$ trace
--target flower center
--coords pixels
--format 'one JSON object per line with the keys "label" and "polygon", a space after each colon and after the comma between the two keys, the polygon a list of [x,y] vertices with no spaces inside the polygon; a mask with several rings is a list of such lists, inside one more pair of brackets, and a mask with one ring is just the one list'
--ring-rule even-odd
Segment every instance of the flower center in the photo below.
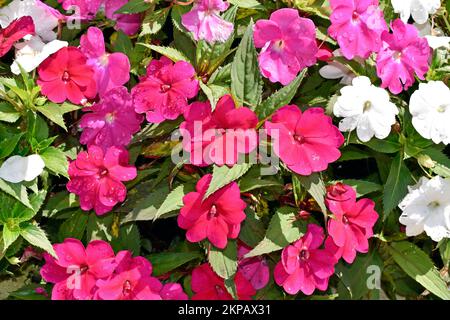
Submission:
{"label": "flower center", "polygon": [[68,71],[64,71],[62,78],[62,79],[64,82],[68,82],[70,79],[70,73],[69,75]]}
{"label": "flower center", "polygon": [[348,226],[349,222],[348,218],[344,215],[343,214],[342,221],[346,226],[347,224]]}
{"label": "flower center", "polygon": [[107,66],[109,61],[109,55],[110,54],[106,53],[104,54],[100,57],[99,61],[102,66]]}
{"label": "flower center", "polygon": [[171,89],[171,85],[167,84],[162,84],[160,87],[161,92],[165,93]]}
{"label": "flower center", "polygon": [[372,104],[371,101],[366,101],[364,104],[363,108],[363,112],[367,112],[372,108]]}
{"label": "flower center", "polygon": [[276,41],[275,41],[274,45],[274,49],[277,51],[281,51],[284,47],[284,41],[282,40],[278,40]]}
{"label": "flower center", "polygon": [[432,208],[436,208],[440,206],[440,203],[437,201],[433,201],[429,203],[428,206],[428,207]]}
{"label": "flower center", "polygon": [[352,14],[352,21],[355,22],[359,19],[359,13],[356,11],[355,10]]}
{"label": "flower center", "polygon": [[299,256],[302,261],[304,261],[308,260],[310,255],[308,250],[304,249],[302,251],[301,249]]}
{"label": "flower center", "polygon": [[107,174],[108,176],[108,171],[105,167],[100,173],[100,177],[102,178],[106,176]]}
{"label": "flower center", "polygon": [[294,136],[293,136],[295,141],[301,144],[305,142],[305,137],[299,134],[294,134]]}
{"label": "flower center", "polygon": [[210,219],[217,216],[218,215],[217,211],[217,207],[214,205],[213,204],[208,213],[208,218]]}
{"label": "flower center", "polygon": [[447,105],[443,105],[445,104],[441,105],[437,108],[438,113],[439,112],[440,113],[444,113],[446,111],[447,107]]}
{"label": "flower center", "polygon": [[115,118],[115,114],[113,113],[107,113],[105,116],[105,121],[110,124],[113,123],[113,122]]}
{"label": "flower center", "polygon": [[130,294],[132,290],[132,286],[130,281],[128,280],[126,280],[123,285],[123,290],[122,292],[124,296],[126,296],[130,295]]}
{"label": "flower center", "polygon": [[87,265],[81,265],[80,268],[80,272],[81,274],[85,273],[89,269]]}
{"label": "flower center", "polygon": [[398,51],[396,51],[395,53],[394,51],[393,58],[394,60],[398,61],[400,60],[402,56],[402,52]]}

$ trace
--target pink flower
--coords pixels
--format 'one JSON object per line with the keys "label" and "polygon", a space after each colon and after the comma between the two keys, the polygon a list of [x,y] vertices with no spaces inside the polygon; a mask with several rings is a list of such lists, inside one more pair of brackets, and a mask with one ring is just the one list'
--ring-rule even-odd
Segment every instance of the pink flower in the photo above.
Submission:
{"label": "pink flower", "polygon": [[101,98],[107,92],[113,88],[121,86],[129,81],[130,63],[128,57],[124,54],[120,52],[112,53],[113,54],[106,53],[104,39],[102,31],[98,28],[94,27],[90,27],[85,35],[82,35],[80,41],[80,48],[87,58],[87,64],[92,67],[95,73],[95,76],[98,92]]}
{"label": "pink flower", "polygon": [[41,93],[54,103],[62,103],[67,99],[75,104],[82,104],[88,99],[93,99],[97,95],[96,82],[94,79],[94,70],[87,64],[87,60],[83,53],[78,49],[74,47],[65,47],[50,56],[40,64],[38,69],[39,79],[36,81],[41,88]]}
{"label": "pink flower", "polygon": [[[344,260],[349,263],[353,262],[356,256],[356,252],[367,253],[369,247],[368,240],[373,234],[372,229],[378,218],[378,214],[374,209],[375,203],[369,199],[362,199],[357,202],[355,192],[347,191],[340,200],[332,199],[328,196],[326,200],[327,205],[335,217],[328,219],[328,232],[334,243],[341,250],[334,250],[338,257],[340,253]],[[333,246],[329,243],[330,250]],[[347,189],[352,187],[345,186]],[[346,194],[349,195],[348,199]]]}
{"label": "pink flower", "polygon": [[188,300],[188,296],[187,295],[183,290],[182,286],[180,284],[176,283],[166,283],[168,284],[164,284],[162,289],[159,294],[163,300]]}
{"label": "pink flower", "polygon": [[97,215],[102,215],[110,211],[116,204],[125,200],[127,191],[122,181],[129,181],[134,179],[137,174],[136,168],[128,165],[128,152],[123,149],[115,147],[110,147],[105,152],[99,147],[94,145],[88,148],[88,152],[84,151],[79,153],[76,160],[70,163],[68,172],[71,180],[67,183],[68,191],[80,196],[80,207],[87,212],[93,208]]}
{"label": "pink flower", "polygon": [[288,294],[294,295],[301,291],[307,295],[311,295],[316,288],[323,291],[327,290],[329,278],[333,275],[334,271],[335,260],[332,254],[326,249],[319,249],[324,241],[324,233],[322,228],[314,224],[309,224],[306,234],[299,240],[288,246],[283,249],[281,259],[276,266],[274,272],[274,277],[277,284],[283,287]]}
{"label": "pink flower", "polygon": [[330,17],[331,25],[328,30],[330,36],[337,40],[341,51],[344,57],[350,60],[357,56],[367,59],[372,52],[377,52],[381,47],[381,36],[382,32],[388,30],[386,23],[384,19],[383,12],[378,6],[378,0],[330,0],[330,4],[332,9],[332,13]]}
{"label": "pink flower", "polygon": [[265,287],[269,281],[270,276],[270,272],[269,267],[265,258],[261,256],[248,258],[243,258],[251,249],[242,243],[238,248],[238,258],[239,260],[238,265],[238,269],[242,274],[252,285],[255,290],[261,289]]}
{"label": "pink flower", "polygon": [[85,300],[92,299],[95,292],[97,279],[106,278],[111,275],[116,266],[113,250],[108,243],[99,240],[91,241],[85,250],[83,245],[78,239],[68,238],[63,243],[52,245],[59,259],[56,259],[45,252],[44,256],[46,263],[40,270],[40,274],[45,281],[55,284],[52,291],[52,300]]}
{"label": "pink flower", "polygon": [[33,35],[35,32],[35,28],[33,20],[30,16],[24,16],[13,21],[5,28],[0,30],[0,57],[4,56],[12,47],[14,43],[21,39],[27,35]]}
{"label": "pink flower", "polygon": [[382,80],[382,88],[388,87],[393,94],[399,94],[403,89],[406,90],[415,82],[414,72],[419,79],[423,80],[425,75],[429,68],[428,62],[431,55],[431,50],[426,39],[420,37],[416,28],[412,25],[403,23],[402,19],[396,19],[391,24],[392,33],[385,31],[381,37],[383,44],[376,61],[377,74]]}
{"label": "pink flower", "polygon": [[240,154],[247,154],[254,150],[257,146],[257,135],[256,128],[258,121],[256,114],[248,108],[244,107],[236,108],[235,104],[230,95],[226,95],[219,100],[214,111],[211,110],[211,106],[209,102],[195,102],[190,105],[184,113],[185,121],[180,125],[181,133],[183,137],[183,148],[190,153],[190,163],[199,166],[205,166],[214,163],[220,166],[225,164],[230,165],[236,164]]}
{"label": "pink flower", "polygon": [[212,174],[207,174],[198,181],[196,187],[196,191],[186,194],[183,198],[183,206],[178,217],[178,224],[180,228],[187,230],[186,237],[189,242],[198,242],[207,238],[217,248],[224,249],[227,244],[227,238],[236,239],[240,230],[240,224],[246,217],[244,210],[246,206],[245,202],[240,197],[240,191],[237,183],[233,182],[220,189],[205,199],[203,199],[212,178]]}
{"label": "pink flower", "polygon": [[58,3],[62,3],[63,9],[67,11],[73,12],[73,15],[71,15],[71,19],[75,19],[90,20],[94,18],[99,10],[101,5],[103,4],[104,0],[58,0]]}
{"label": "pink flower", "polygon": [[80,127],[84,129],[80,139],[80,143],[90,146],[95,145],[101,147],[105,150],[109,147],[113,146],[120,147],[124,147],[129,144],[133,134],[139,131],[142,120],[142,116],[135,113],[131,96],[125,87],[116,87],[108,92],[101,100],[90,107],[82,109],[91,112],[82,116],[80,123]]}
{"label": "pink flower", "polygon": [[132,257],[130,251],[122,251],[117,253],[116,260],[117,266],[111,276],[106,279],[99,279],[96,283],[98,289],[96,292],[96,299],[103,300],[161,300],[160,292],[163,286],[158,279],[151,277],[152,269],[151,263],[143,257]]}
{"label": "pink flower", "polygon": [[149,122],[155,123],[159,123],[168,119],[173,120],[183,113],[187,105],[187,100],[196,96],[199,89],[198,81],[195,77],[195,69],[187,62],[183,61],[179,61],[174,64],[167,58],[163,56],[160,60],[152,60],[147,69],[147,75],[141,79],[140,83],[132,89],[132,94],[134,101],[136,113],[146,113],[146,117]]}
{"label": "pink flower", "polygon": [[308,66],[315,65],[317,58],[318,48],[315,37],[316,36],[315,25],[310,19],[300,17],[297,9],[283,8],[272,13],[269,20],[262,19],[257,21],[254,28],[254,42],[256,48],[262,48],[258,58],[260,70],[263,76],[267,78],[272,82],[279,82],[284,85],[289,84],[301,70]]}
{"label": "pink flower", "polygon": [[115,30],[122,30],[126,34],[130,36],[135,34],[138,32],[141,25],[141,14],[116,14],[115,12],[125,5],[130,0],[105,0],[105,14],[107,18],[116,21]]}
{"label": "pink flower", "polygon": [[327,169],[329,163],[336,161],[341,155],[338,148],[343,144],[344,138],[336,126],[334,126],[330,117],[325,115],[323,108],[310,108],[303,112],[295,105],[287,105],[276,111],[272,117],[272,122],[266,121],[265,126],[267,132],[271,137],[274,151],[291,170],[302,175],[309,175],[314,172],[319,172]]}
{"label": "pink flower", "polygon": [[353,203],[356,199],[356,191],[352,187],[339,182],[327,187],[327,191],[325,201],[328,208],[333,212],[341,209],[343,205],[347,202]]}
{"label": "pink flower", "polygon": [[[224,284],[224,279],[220,278],[212,269],[209,264],[205,263],[194,269],[192,273],[191,287],[194,294],[191,300],[233,300],[232,296],[228,292]],[[256,294],[255,290],[247,279],[246,279],[239,270],[235,276],[234,280],[239,300],[251,300],[252,296]]]}
{"label": "pink flower", "polygon": [[195,3],[192,10],[182,16],[182,23],[184,27],[192,33],[195,40],[205,40],[210,43],[217,42],[225,42],[230,36],[234,28],[233,23],[226,21],[220,17],[220,12],[227,10],[229,6],[228,2],[221,0],[200,0]]}

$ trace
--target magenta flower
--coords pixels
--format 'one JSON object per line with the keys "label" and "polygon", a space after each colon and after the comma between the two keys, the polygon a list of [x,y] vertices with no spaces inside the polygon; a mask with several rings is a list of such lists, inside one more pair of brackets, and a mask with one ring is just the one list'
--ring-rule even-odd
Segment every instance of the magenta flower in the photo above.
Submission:
{"label": "magenta flower", "polygon": [[289,84],[301,70],[316,63],[317,58],[318,48],[315,37],[316,36],[315,25],[310,19],[300,17],[297,9],[283,8],[272,13],[269,20],[262,19],[257,21],[254,28],[254,42],[256,48],[262,48],[258,58],[259,66],[262,75],[267,78],[272,82],[279,82],[284,85]]}
{"label": "magenta flower", "polygon": [[[369,248],[368,240],[373,234],[372,230],[378,218],[378,214],[374,209],[375,203],[369,199],[362,199],[356,202],[356,192],[347,191],[339,197],[330,196],[330,192],[327,193],[326,203],[331,212],[333,213],[334,217],[328,220],[328,232],[334,243],[341,250],[334,250],[335,253],[339,252],[344,260],[349,263],[353,262],[356,256],[356,252],[367,253]],[[331,243],[327,246],[331,249],[333,247]],[[345,186],[347,189],[352,187]]]}
{"label": "magenta flower", "polygon": [[217,248],[224,249],[227,244],[227,238],[236,239],[240,230],[240,225],[246,216],[244,212],[246,205],[240,196],[240,191],[236,182],[233,182],[220,189],[205,199],[203,199],[208,188],[212,178],[212,174],[207,174],[198,181],[196,187],[196,191],[186,194],[183,198],[183,206],[178,217],[178,224],[180,228],[187,230],[186,237],[189,242],[198,242],[207,238]]}
{"label": "magenta flower", "polygon": [[125,5],[130,0],[105,0],[105,14],[107,18],[116,21],[115,30],[122,30],[126,34],[130,36],[135,34],[138,32],[141,25],[141,14],[116,14],[115,12]]}
{"label": "magenta flower", "polygon": [[90,27],[85,35],[82,35],[80,41],[80,48],[87,58],[87,64],[92,67],[95,73],[95,78],[98,92],[101,98],[107,92],[113,88],[121,86],[129,81],[130,63],[128,57],[124,54],[120,52],[112,53],[106,53],[104,39],[102,31],[98,28],[94,27]]}
{"label": "magenta flower", "polygon": [[251,110],[245,107],[236,108],[234,101],[230,95],[224,95],[218,102],[214,111],[211,110],[211,106],[209,102],[195,102],[190,105],[184,113],[185,121],[180,125],[181,133],[183,137],[183,148],[190,153],[190,163],[199,166],[205,166],[214,163],[220,166],[225,165],[232,165],[237,163],[240,154],[247,154],[253,151],[258,145],[256,128],[258,121],[256,114]]}
{"label": "magenta flower", "polygon": [[283,287],[288,294],[294,295],[301,291],[307,295],[311,295],[316,288],[323,291],[327,290],[329,278],[333,275],[334,271],[335,260],[332,254],[326,249],[319,249],[324,241],[325,236],[322,228],[314,224],[309,224],[306,234],[299,240],[288,246],[283,249],[281,259],[276,266],[274,272],[275,283]]}
{"label": "magenta flower", "polygon": [[95,145],[101,147],[105,150],[113,146],[120,147],[124,147],[129,144],[133,134],[140,130],[140,125],[144,118],[137,114],[134,109],[131,96],[125,87],[116,87],[108,92],[101,100],[90,107],[84,108],[83,111],[90,111],[90,113],[84,114],[80,121],[80,127],[84,129],[81,135],[80,143],[90,146]]}
{"label": "magenta flower", "polygon": [[242,274],[252,285],[255,290],[259,290],[265,287],[269,281],[270,275],[270,271],[266,259],[262,256],[253,257],[249,258],[243,258],[252,249],[241,243],[238,247],[238,256],[239,260],[238,265],[238,269]]}
{"label": "magenta flower", "polygon": [[112,274],[116,266],[113,250],[108,243],[99,240],[91,241],[85,249],[82,243],[77,239],[67,238],[63,243],[52,245],[58,257],[58,260],[44,252],[45,264],[41,269],[40,273],[43,279],[48,282],[55,284],[52,291],[52,300],[85,300],[92,299],[95,292],[97,279],[107,278]]}
{"label": "magenta flower", "polygon": [[[228,292],[224,284],[224,279],[221,278],[214,272],[209,264],[205,263],[193,269],[192,275],[191,286],[193,293],[192,300],[233,300],[232,296]],[[235,275],[234,280],[236,288],[237,294],[239,300],[251,300],[252,296],[256,294],[256,292],[249,281],[244,277],[239,270]]]}
{"label": "magenta flower", "polygon": [[327,192],[325,200],[327,207],[333,212],[341,209],[345,204],[347,202],[353,203],[356,199],[356,191],[352,187],[339,182],[327,187]]}
{"label": "magenta flower", "polygon": [[61,3],[64,10],[74,13],[71,15],[71,19],[92,20],[96,15],[104,1],[105,0],[58,0],[58,3]]}
{"label": "magenta flower", "polygon": [[183,61],[179,61],[174,64],[171,60],[163,56],[160,60],[152,60],[147,69],[147,74],[141,80],[141,82],[132,89],[132,94],[135,106],[136,113],[146,113],[146,117],[149,122],[158,123],[168,120],[173,120],[183,113],[187,105],[187,100],[196,96],[199,89],[198,81],[195,77],[195,71],[190,63]]}
{"label": "magenta flower", "polygon": [[293,171],[302,175],[309,175],[314,172],[319,172],[327,169],[328,164],[337,160],[341,154],[338,148],[343,144],[344,138],[338,129],[332,123],[332,119],[324,114],[323,108],[310,108],[303,112],[295,105],[287,105],[276,111],[272,117],[272,122],[266,121],[265,126],[268,134],[271,138],[274,151],[279,158]]}
{"label": "magenta flower", "polygon": [[337,40],[340,50],[344,57],[350,60],[357,56],[367,59],[372,52],[378,52],[381,47],[381,36],[382,32],[388,30],[384,17],[383,12],[378,6],[378,0],[330,0],[332,12],[330,17],[331,25],[328,30],[330,36]]}
{"label": "magenta flower", "polygon": [[226,21],[220,17],[220,12],[227,10],[229,6],[228,2],[221,0],[198,0],[190,11],[182,16],[182,23],[184,27],[192,33],[195,40],[205,40],[210,43],[217,42],[225,42],[230,36],[233,31],[234,27],[233,23]]}
{"label": "magenta flower", "polygon": [[163,285],[163,287],[159,293],[162,299],[165,300],[188,300],[188,296],[187,295],[183,290],[182,286],[180,284],[176,283],[168,283]]}
{"label": "magenta flower", "polygon": [[426,38],[420,38],[417,29],[412,25],[403,23],[402,19],[396,19],[391,24],[392,33],[384,31],[381,38],[383,42],[381,50],[378,54],[376,62],[377,74],[382,80],[382,88],[388,87],[393,94],[399,94],[403,89],[406,90],[415,82],[414,72],[422,81],[429,68],[429,60],[432,51],[428,44]]}
{"label": "magenta flower", "polygon": [[110,211],[116,204],[125,200],[127,191],[122,181],[129,181],[134,179],[137,174],[136,167],[128,165],[129,157],[127,151],[121,148],[113,147],[108,148],[105,153],[100,147],[94,145],[88,148],[88,152],[84,151],[79,153],[76,160],[70,162],[68,173],[71,179],[67,184],[68,191],[80,196],[80,208],[86,211],[93,209],[97,215],[102,215]]}

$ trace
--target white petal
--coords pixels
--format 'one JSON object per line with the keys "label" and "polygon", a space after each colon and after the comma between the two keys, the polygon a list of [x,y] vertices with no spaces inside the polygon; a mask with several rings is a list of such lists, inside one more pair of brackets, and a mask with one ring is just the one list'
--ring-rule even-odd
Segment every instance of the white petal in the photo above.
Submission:
{"label": "white petal", "polygon": [[330,63],[330,64],[323,66],[319,71],[319,73],[323,78],[328,79],[338,79],[343,77],[347,74],[343,71],[343,68],[338,66],[336,63]]}
{"label": "white petal", "polygon": [[450,37],[442,36],[434,36],[428,35],[424,37],[427,39],[429,45],[432,49],[436,49],[442,47],[448,49],[450,49]]}
{"label": "white petal", "polygon": [[13,183],[18,183],[24,181],[31,181],[41,174],[45,166],[45,163],[39,155],[31,155],[27,157],[13,156],[9,158],[4,162],[0,168],[0,177],[6,181]]}

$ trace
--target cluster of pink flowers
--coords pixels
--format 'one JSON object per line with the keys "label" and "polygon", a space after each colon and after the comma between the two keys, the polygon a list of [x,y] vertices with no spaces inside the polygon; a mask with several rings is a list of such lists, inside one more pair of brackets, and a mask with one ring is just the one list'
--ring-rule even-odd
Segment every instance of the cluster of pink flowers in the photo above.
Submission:
{"label": "cluster of pink flowers", "polygon": [[53,245],[58,258],[56,259],[48,254],[44,254],[45,263],[40,272],[44,280],[54,284],[51,297],[54,300],[186,300],[187,296],[180,285],[175,283],[162,284],[157,278],[151,276],[152,272],[152,265],[148,260],[142,257],[133,257],[129,251],[121,251],[116,254],[108,243],[100,240],[91,241],[86,248],[78,239],[68,238],[62,243]]}

